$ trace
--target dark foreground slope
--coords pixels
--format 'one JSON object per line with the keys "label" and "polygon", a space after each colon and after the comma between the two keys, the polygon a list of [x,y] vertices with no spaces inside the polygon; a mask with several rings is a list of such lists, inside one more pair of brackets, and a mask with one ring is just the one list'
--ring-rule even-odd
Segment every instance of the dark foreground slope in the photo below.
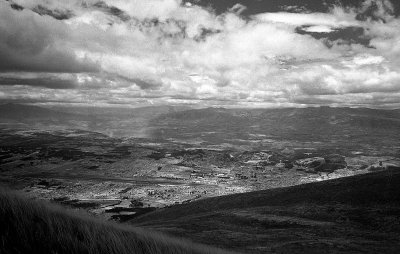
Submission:
{"label": "dark foreground slope", "polygon": [[251,253],[400,253],[400,171],[392,170],[351,177],[285,188],[276,189],[212,198],[164,209],[136,218],[133,223],[139,225],[171,233],[175,235],[186,235],[197,241]]}
{"label": "dark foreground slope", "polygon": [[76,213],[67,212],[58,207],[45,205],[39,202],[35,202],[24,198],[18,195],[10,193],[0,189],[0,253],[4,254],[13,253],[91,253],[95,254],[100,253],[108,254],[115,253],[121,254],[128,253],[158,253],[162,254],[167,253],[227,253],[220,250],[178,239],[170,238],[157,233],[121,225],[106,223],[101,222],[92,218]]}

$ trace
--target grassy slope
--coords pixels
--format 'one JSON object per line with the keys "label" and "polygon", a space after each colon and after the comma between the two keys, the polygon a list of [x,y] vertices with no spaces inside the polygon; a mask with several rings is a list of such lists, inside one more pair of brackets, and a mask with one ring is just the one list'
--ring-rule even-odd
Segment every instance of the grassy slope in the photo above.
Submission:
{"label": "grassy slope", "polygon": [[222,247],[255,253],[337,253],[400,253],[400,171],[391,170],[358,176],[302,185],[293,187],[276,189],[212,198],[164,209],[136,218],[133,223],[139,225],[152,228],[177,235],[186,235],[197,241]]}
{"label": "grassy slope", "polygon": [[102,222],[76,212],[66,211],[62,208],[27,199],[17,194],[6,191],[0,189],[0,253],[89,253],[102,253],[106,254],[115,253],[121,254],[130,253],[227,253],[220,250],[186,241],[167,237],[161,234],[132,227]]}

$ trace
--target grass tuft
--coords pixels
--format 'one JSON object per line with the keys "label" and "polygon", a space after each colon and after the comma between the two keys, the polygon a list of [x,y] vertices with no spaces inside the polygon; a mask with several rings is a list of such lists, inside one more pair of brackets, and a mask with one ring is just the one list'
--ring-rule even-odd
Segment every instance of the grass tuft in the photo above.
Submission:
{"label": "grass tuft", "polygon": [[222,250],[176,238],[172,238],[157,232],[101,221],[79,212],[68,210],[58,206],[28,199],[21,194],[0,189],[0,253],[8,254],[15,253],[44,253],[70,254],[74,253],[101,254],[126,254],[157,253],[162,254],[199,253],[229,253]]}

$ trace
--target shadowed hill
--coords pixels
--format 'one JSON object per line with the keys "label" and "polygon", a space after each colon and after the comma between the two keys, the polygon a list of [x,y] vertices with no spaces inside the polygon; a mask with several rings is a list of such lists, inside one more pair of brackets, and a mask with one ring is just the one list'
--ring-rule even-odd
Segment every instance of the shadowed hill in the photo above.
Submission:
{"label": "shadowed hill", "polygon": [[0,118],[5,119],[10,119],[25,120],[28,118],[41,118],[45,117],[49,119],[54,118],[61,119],[66,118],[70,118],[75,117],[73,114],[60,112],[40,107],[35,106],[18,104],[9,103],[7,104],[0,104]]}
{"label": "shadowed hill", "polygon": [[163,209],[137,218],[131,222],[135,224],[157,229],[177,235],[187,235],[198,241],[223,247],[235,249],[251,253],[398,253],[400,249],[400,187],[400,170],[395,170],[376,173],[290,187],[211,198]]}
{"label": "shadowed hill", "polygon": [[194,253],[228,253],[221,250],[178,239],[170,238],[162,234],[121,225],[101,222],[97,220],[81,214],[66,211],[59,207],[46,205],[40,202],[26,199],[19,195],[1,190],[0,195],[0,253],[10,254],[15,253],[91,253],[95,254],[102,253],[106,254],[115,253],[121,254],[128,253]]}
{"label": "shadowed hill", "polygon": [[141,221],[153,220],[159,218],[166,219],[175,218],[180,216],[191,215],[198,213],[214,211],[222,209],[258,207],[259,206],[276,206],[309,203],[321,204],[332,203],[336,203],[356,205],[389,204],[400,204],[400,170],[393,170],[337,179],[300,185],[291,187],[271,189],[261,191],[237,194],[210,198],[182,205],[175,206],[165,209],[140,217]]}
{"label": "shadowed hill", "polygon": [[53,118],[76,120],[94,120],[94,117],[100,118],[124,119],[138,117],[154,117],[163,114],[172,113],[186,110],[190,107],[180,106],[153,106],[137,108],[120,108],[106,107],[102,108],[92,107],[83,107],[75,106],[71,107],[63,106],[44,107],[31,105],[8,103],[4,104],[0,104],[0,119],[14,119],[22,121],[32,118],[40,118],[46,120]]}
{"label": "shadowed hill", "polygon": [[205,128],[207,127],[218,128],[218,124],[227,122],[233,125],[223,125],[224,128],[229,127],[234,128],[240,125],[250,130],[258,125],[262,127],[261,130],[273,132],[277,130],[296,133],[307,132],[311,130],[316,130],[325,132],[330,130],[339,131],[342,133],[349,129],[356,133],[358,129],[366,130],[375,129],[393,129],[397,130],[400,126],[400,110],[390,110],[357,108],[309,107],[311,108],[289,108],[267,109],[231,109],[215,108],[195,109],[164,114],[153,120],[154,125],[160,124],[166,126],[173,126],[178,125]]}
{"label": "shadowed hill", "polygon": [[195,109],[164,114],[154,118],[149,122],[151,136],[159,139],[174,138],[179,140],[200,138],[206,143],[219,145],[224,143],[239,145],[247,143],[253,145],[260,141],[265,144],[264,139],[293,142],[322,142],[325,148],[333,149],[339,147],[346,152],[363,147],[368,147],[372,146],[383,153],[384,147],[397,147],[400,136],[400,110],[392,110],[357,108],[314,107],[312,108],[290,108],[268,109],[225,109],[217,108]]}

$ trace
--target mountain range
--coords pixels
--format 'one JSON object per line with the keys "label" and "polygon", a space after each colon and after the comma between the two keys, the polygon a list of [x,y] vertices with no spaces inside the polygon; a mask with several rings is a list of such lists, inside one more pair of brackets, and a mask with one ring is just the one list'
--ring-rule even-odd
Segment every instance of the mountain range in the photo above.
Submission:
{"label": "mountain range", "polygon": [[369,137],[371,142],[390,141],[400,137],[400,109],[389,110],[383,109],[321,107],[299,108],[249,109],[204,108],[196,109],[180,106],[160,106],[130,109],[126,108],[87,108],[43,107],[15,104],[2,104],[0,108],[0,123],[25,124],[28,128],[37,125],[41,128],[46,127],[49,123],[66,128],[81,128],[87,130],[101,132],[106,134],[113,133],[122,136],[136,136],[160,139],[181,139],[200,138],[207,142],[218,144],[235,140],[258,140],[268,138],[280,140],[289,140],[316,142],[321,142],[340,139],[356,140]]}

